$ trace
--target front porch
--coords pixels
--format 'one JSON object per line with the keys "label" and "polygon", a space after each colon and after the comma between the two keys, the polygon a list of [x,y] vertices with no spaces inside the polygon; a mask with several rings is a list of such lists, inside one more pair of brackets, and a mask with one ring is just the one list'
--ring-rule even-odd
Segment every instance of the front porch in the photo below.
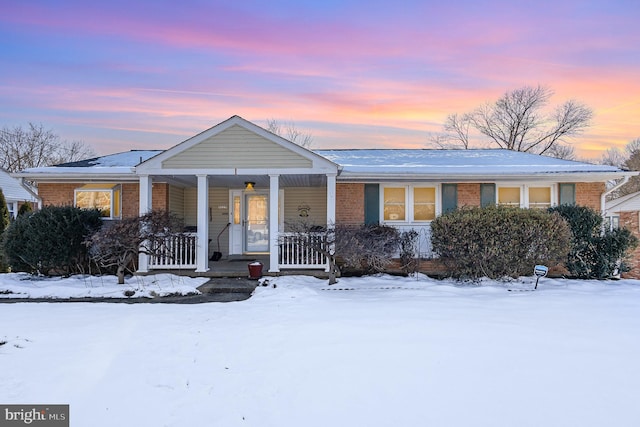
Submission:
{"label": "front porch", "polygon": [[163,272],[192,277],[231,278],[245,278],[249,276],[248,264],[257,261],[263,264],[263,276],[293,275],[298,274],[310,275],[321,278],[326,278],[328,275],[323,268],[319,268],[309,269],[310,268],[299,269],[295,268],[285,269],[275,273],[270,271],[270,257],[266,253],[265,255],[247,256],[240,257],[208,262],[208,270],[203,272],[196,272],[194,268],[178,268],[178,265],[173,268],[165,268],[160,271],[155,269],[145,274],[155,274]]}

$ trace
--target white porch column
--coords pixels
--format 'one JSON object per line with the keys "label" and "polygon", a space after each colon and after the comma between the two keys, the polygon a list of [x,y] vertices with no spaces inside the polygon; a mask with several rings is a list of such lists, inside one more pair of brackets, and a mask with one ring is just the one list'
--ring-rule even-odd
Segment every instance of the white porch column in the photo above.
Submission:
{"label": "white porch column", "polygon": [[279,214],[279,175],[270,175],[269,209],[269,265],[270,263],[269,272],[279,272]]}
{"label": "white porch column", "polygon": [[[146,175],[141,175],[139,178],[139,215],[141,216],[146,214],[152,210],[152,181],[150,176]],[[149,259],[147,254],[139,253],[138,266],[138,272],[145,273],[149,271],[148,264]]]}
{"label": "white porch column", "polygon": [[[336,174],[327,174],[327,213],[326,211],[327,219],[327,227],[334,227],[336,218]],[[328,272],[330,267],[328,262],[324,270]]]}
{"label": "white porch column", "polygon": [[197,175],[197,229],[196,264],[196,268],[195,272],[206,272],[209,270],[208,263],[209,232],[208,212],[209,208],[209,194],[208,175]]}

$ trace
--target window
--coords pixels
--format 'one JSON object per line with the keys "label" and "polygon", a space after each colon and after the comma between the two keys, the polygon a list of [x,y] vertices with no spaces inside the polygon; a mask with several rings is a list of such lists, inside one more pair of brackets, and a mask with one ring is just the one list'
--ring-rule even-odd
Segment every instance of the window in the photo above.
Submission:
{"label": "window", "polygon": [[529,208],[546,209],[551,207],[551,187],[529,187]]}
{"label": "window", "polygon": [[436,197],[435,192],[435,188],[425,188],[417,187],[413,189],[414,193],[413,201],[414,213],[413,217],[414,221],[430,221],[434,219],[436,215],[435,210],[435,203]]}
{"label": "window", "polygon": [[604,225],[606,230],[612,231],[616,229],[620,228],[620,220],[619,216],[607,216],[605,219],[605,223]]}
{"label": "window", "polygon": [[88,184],[75,190],[75,205],[80,208],[87,209],[100,209],[102,218],[108,218],[112,219],[121,217],[121,186],[114,184]]}
{"label": "window", "polygon": [[498,205],[516,207],[520,207],[520,187],[498,187],[498,199],[497,201]]}
{"label": "window", "polygon": [[384,204],[384,221],[405,221],[406,219],[405,207],[406,205],[405,201],[406,191],[405,187],[385,187],[383,196]]}
{"label": "window", "polygon": [[17,213],[15,210],[15,205],[17,205],[13,202],[7,202],[6,205],[8,209],[9,217],[11,219],[17,218],[16,217]]}
{"label": "window", "polygon": [[424,222],[434,220],[440,208],[437,200],[438,194],[437,187],[428,187],[407,185],[401,187],[395,186],[383,187],[381,193],[382,198],[381,205],[383,216],[383,221],[400,222]]}

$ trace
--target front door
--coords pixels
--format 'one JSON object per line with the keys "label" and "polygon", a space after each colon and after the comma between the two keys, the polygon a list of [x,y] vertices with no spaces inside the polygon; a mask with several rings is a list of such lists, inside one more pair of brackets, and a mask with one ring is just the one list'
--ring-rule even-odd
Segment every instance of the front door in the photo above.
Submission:
{"label": "front door", "polygon": [[249,253],[254,252],[268,252],[269,248],[269,220],[268,216],[269,212],[269,198],[267,193],[247,192],[244,196],[244,251]]}

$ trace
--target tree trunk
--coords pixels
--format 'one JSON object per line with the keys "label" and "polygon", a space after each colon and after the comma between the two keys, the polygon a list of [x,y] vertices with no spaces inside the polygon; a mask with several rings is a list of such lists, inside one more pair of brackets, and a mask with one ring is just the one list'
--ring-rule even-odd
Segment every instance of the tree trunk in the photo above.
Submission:
{"label": "tree trunk", "polygon": [[329,256],[329,281],[328,285],[332,285],[337,283],[337,275],[338,269],[335,258],[334,256]]}
{"label": "tree trunk", "polygon": [[123,265],[119,265],[117,269],[117,272],[118,284],[123,284],[125,283],[124,278],[125,270],[125,266]]}

